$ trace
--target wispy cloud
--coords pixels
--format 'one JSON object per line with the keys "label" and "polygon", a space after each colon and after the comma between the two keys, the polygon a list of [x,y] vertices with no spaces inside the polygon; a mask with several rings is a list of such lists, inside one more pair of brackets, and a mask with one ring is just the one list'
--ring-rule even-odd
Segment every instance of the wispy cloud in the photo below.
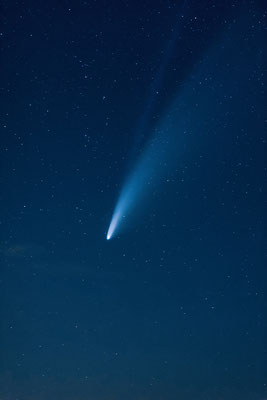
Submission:
{"label": "wispy cloud", "polygon": [[22,244],[18,243],[16,244],[9,245],[5,244],[1,245],[0,250],[0,252],[6,256],[6,257],[17,258],[35,258],[44,255],[46,251],[45,247],[42,245],[34,243],[32,243]]}

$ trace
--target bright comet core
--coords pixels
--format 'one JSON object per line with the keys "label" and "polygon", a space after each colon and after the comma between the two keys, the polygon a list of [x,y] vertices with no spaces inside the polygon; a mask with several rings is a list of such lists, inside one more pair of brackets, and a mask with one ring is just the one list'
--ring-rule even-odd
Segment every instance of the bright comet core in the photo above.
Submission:
{"label": "bright comet core", "polygon": [[108,231],[107,236],[107,240],[110,240],[113,235],[114,232],[121,214],[119,210],[115,211],[112,218]]}

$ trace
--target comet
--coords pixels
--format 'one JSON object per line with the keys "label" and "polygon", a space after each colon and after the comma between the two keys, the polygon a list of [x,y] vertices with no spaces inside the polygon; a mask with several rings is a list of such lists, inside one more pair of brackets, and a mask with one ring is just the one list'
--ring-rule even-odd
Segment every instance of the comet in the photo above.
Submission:
{"label": "comet", "polygon": [[115,211],[110,224],[107,235],[107,240],[110,240],[113,235],[119,220],[121,216],[121,214],[120,210],[117,210]]}
{"label": "comet", "polygon": [[[244,70],[244,74],[240,79],[240,72],[241,66],[238,52],[233,53],[233,38],[227,32],[220,38],[220,42],[215,42],[193,67],[187,79],[177,89],[177,95],[170,106],[157,121],[156,126],[150,134],[150,138],[143,147],[143,151],[136,160],[120,191],[108,229],[106,239],[110,240],[120,233],[126,226],[132,228],[139,210],[144,209],[148,199],[153,204],[154,195],[159,189],[159,183],[163,185],[170,180],[168,173],[172,175],[172,181],[179,178],[179,170],[182,165],[185,171],[188,162],[198,167],[204,154],[212,150],[217,155],[217,147],[221,146],[227,153],[229,145],[236,145],[236,137],[227,130],[228,126],[237,127],[240,114],[241,99],[247,95],[247,87],[245,77],[249,78],[254,65],[249,63]],[[168,58],[174,45],[172,44],[167,52]],[[160,69],[159,76],[160,86],[163,73]],[[175,197],[179,186],[179,181],[177,180]],[[224,120],[226,114],[228,119],[226,124]],[[230,75],[228,65],[232,66]],[[145,125],[145,132],[147,128],[147,123],[140,125]],[[175,42],[175,36],[171,39]],[[233,92],[233,82],[235,83]]]}
{"label": "comet", "polygon": [[[106,239],[110,240],[118,230],[118,226],[121,226],[124,219],[128,221],[128,211],[132,209],[138,198],[144,198],[156,179],[159,175],[159,167],[163,161],[163,154],[166,149],[166,138],[162,137],[161,133],[157,132],[153,139],[149,144],[141,157],[136,163],[136,165],[126,182],[121,192],[110,223],[107,234]],[[171,32],[171,36],[167,44],[162,62],[158,69],[156,76],[151,85],[146,107],[137,127],[136,138],[134,149],[135,151],[141,139],[148,126],[148,121],[150,120],[157,96],[161,89],[166,71],[171,59],[179,34],[181,22],[179,17]],[[181,11],[182,16],[187,1],[184,1]],[[165,169],[161,165],[161,170]]]}
{"label": "comet", "polygon": [[[149,197],[148,195],[154,190],[159,180],[161,180],[162,176],[170,166],[174,154],[177,155],[177,145],[176,141],[177,135],[177,131],[175,127],[168,126],[164,129],[156,131],[152,140],[147,144],[146,148],[136,163],[130,174],[126,180],[124,186],[123,186],[111,219],[106,238],[108,240],[112,239],[116,233],[124,227],[125,223],[130,221],[132,217],[136,215],[136,207],[142,202],[143,206]],[[173,143],[173,139],[175,139],[175,143]]]}

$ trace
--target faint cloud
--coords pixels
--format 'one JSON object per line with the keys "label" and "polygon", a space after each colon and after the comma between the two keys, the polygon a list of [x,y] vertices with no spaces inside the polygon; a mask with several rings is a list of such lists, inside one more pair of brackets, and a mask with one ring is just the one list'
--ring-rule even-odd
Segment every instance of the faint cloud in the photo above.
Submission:
{"label": "faint cloud", "polygon": [[41,245],[33,243],[29,243],[28,244],[24,244],[2,245],[0,249],[0,250],[6,257],[17,258],[33,258],[41,256],[45,253],[45,247]]}

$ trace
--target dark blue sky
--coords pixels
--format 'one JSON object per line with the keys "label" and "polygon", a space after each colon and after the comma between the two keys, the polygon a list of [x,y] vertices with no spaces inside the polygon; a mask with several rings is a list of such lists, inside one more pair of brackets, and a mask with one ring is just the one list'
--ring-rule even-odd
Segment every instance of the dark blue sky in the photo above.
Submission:
{"label": "dark blue sky", "polygon": [[[1,270],[0,385],[0,400],[119,400],[267,400],[266,334],[266,278],[264,233],[266,168],[264,148],[264,35],[266,31],[266,17],[263,2],[257,1],[101,1],[48,1],[3,1],[1,11],[1,119],[0,176],[1,180],[0,249]],[[111,240],[106,240],[107,229],[122,187],[159,129],[165,142],[172,138],[164,163],[157,163],[151,192],[141,187],[147,195],[145,201],[136,201],[135,209],[124,230]]]}

